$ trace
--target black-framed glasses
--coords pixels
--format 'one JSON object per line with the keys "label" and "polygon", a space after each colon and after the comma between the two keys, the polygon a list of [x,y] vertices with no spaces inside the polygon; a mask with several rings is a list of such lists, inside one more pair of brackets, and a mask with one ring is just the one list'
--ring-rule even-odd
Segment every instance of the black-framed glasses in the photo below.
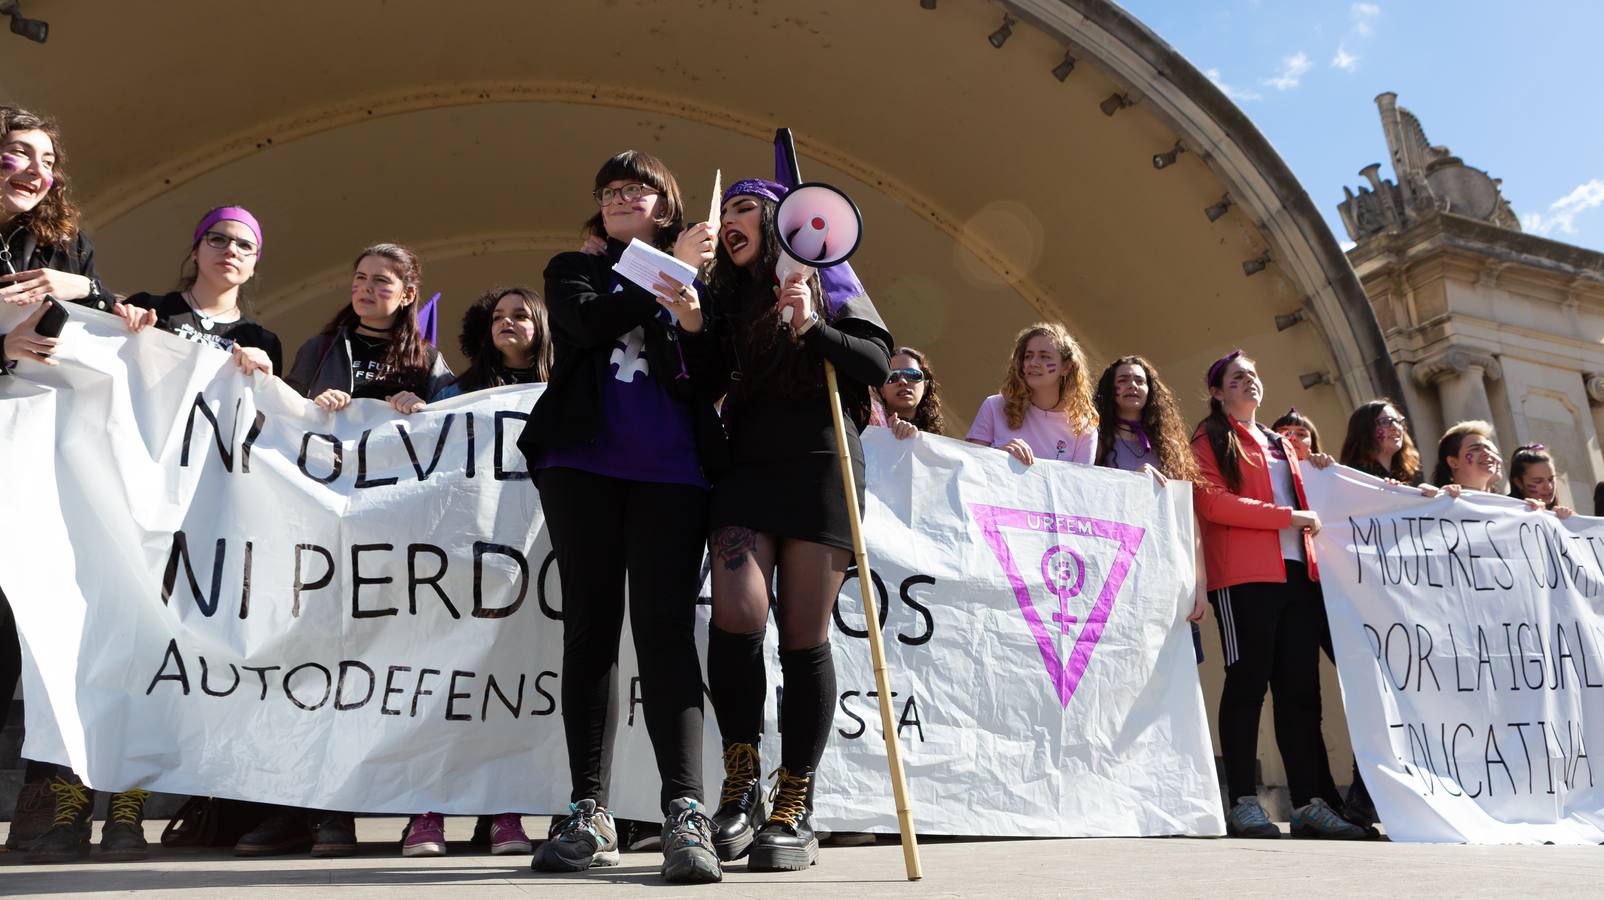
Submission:
{"label": "black-framed glasses", "polygon": [[237,238],[230,235],[215,231],[208,231],[204,234],[203,239],[207,246],[217,251],[226,251],[230,245],[236,246],[242,255],[248,257],[254,256],[258,253],[259,247],[255,242],[249,240]]}
{"label": "black-framed glasses", "polygon": [[621,198],[627,202],[634,202],[645,196],[659,194],[658,190],[652,186],[637,182],[632,182],[616,188],[609,186],[596,189],[591,193],[599,206],[605,206],[617,199]]}
{"label": "black-framed glasses", "polygon": [[1400,429],[1404,429],[1408,421],[1402,417],[1397,417],[1382,415],[1375,421],[1378,427],[1383,428],[1396,427]]}
{"label": "black-framed glasses", "polygon": [[898,368],[890,370],[886,383],[891,384],[902,382],[913,384],[922,383],[925,379],[924,371],[917,368]]}

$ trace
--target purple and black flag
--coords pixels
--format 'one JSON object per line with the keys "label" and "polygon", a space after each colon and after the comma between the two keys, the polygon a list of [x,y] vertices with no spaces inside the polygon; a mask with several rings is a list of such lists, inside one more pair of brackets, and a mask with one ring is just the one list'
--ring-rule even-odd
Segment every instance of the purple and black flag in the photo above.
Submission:
{"label": "purple and black flag", "polygon": [[[849,263],[844,262],[831,266],[817,269],[820,285],[825,295],[828,319],[833,323],[845,315],[866,321],[885,333],[887,341],[892,340],[889,332]],[[790,128],[782,128],[777,131],[775,139],[775,180],[788,190],[803,183],[800,173]]]}
{"label": "purple and black flag", "polygon": [[442,292],[438,292],[418,311],[418,325],[420,334],[425,342],[432,346],[437,346],[438,314],[438,302],[442,297]]}

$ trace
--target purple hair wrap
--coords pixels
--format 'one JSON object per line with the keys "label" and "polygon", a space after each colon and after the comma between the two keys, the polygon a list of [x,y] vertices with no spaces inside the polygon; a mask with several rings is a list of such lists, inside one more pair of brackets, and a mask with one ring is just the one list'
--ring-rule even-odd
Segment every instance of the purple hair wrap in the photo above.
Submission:
{"label": "purple hair wrap", "polygon": [[258,248],[258,255],[262,254],[264,245],[261,226],[256,218],[247,210],[241,207],[223,207],[212,210],[204,217],[195,229],[192,246],[197,246],[210,228],[225,220],[236,221],[248,228],[255,237]]}
{"label": "purple hair wrap", "polygon": [[723,194],[720,201],[721,206],[734,196],[747,195],[762,197],[777,203],[788,193],[789,189],[778,183],[761,179],[743,179],[730,186]]}
{"label": "purple hair wrap", "polygon": [[1215,377],[1219,373],[1234,360],[1244,355],[1244,350],[1239,348],[1232,351],[1219,359],[1212,364],[1208,370],[1206,378],[1206,387],[1212,387],[1215,381]]}

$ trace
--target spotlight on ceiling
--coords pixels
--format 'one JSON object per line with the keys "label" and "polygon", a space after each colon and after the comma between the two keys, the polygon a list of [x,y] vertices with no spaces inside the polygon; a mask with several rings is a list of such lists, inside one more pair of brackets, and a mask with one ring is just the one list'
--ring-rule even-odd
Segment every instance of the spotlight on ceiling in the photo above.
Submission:
{"label": "spotlight on ceiling", "polygon": [[934,10],[937,6],[937,0],[920,0],[920,7],[927,10]]}
{"label": "spotlight on ceiling", "polygon": [[1104,114],[1111,117],[1119,110],[1133,105],[1134,103],[1127,95],[1116,92],[1100,103],[1099,107]]}
{"label": "spotlight on ceiling", "polygon": [[1205,214],[1210,222],[1214,222],[1225,215],[1234,202],[1228,192],[1215,204],[1208,207],[1204,210]]}
{"label": "spotlight on ceiling", "polygon": [[1074,69],[1076,64],[1076,60],[1071,54],[1066,53],[1063,60],[1052,70],[1052,74],[1055,79],[1060,82],[1064,82]]}
{"label": "spotlight on ceiling", "polygon": [[1306,312],[1301,309],[1291,313],[1276,315],[1274,320],[1277,331],[1282,332],[1306,320],[1307,316]]}
{"label": "spotlight on ceiling", "polygon": [[1267,266],[1271,260],[1270,252],[1267,250],[1259,256],[1243,262],[1242,267],[1245,276],[1251,276],[1263,271]]}
{"label": "spotlight on ceiling", "polygon": [[41,20],[30,19],[23,16],[19,0],[0,0],[0,15],[8,15],[10,19],[10,31],[42,45],[48,40],[49,24]]}
{"label": "spotlight on ceiling", "polygon": [[1329,372],[1322,371],[1320,372],[1305,373],[1299,376],[1301,386],[1306,390],[1319,385],[1330,385],[1336,383]]}
{"label": "spotlight on ceiling", "polygon": [[1012,27],[1016,21],[1005,12],[1002,24],[988,36],[989,43],[995,48],[1001,49],[1012,35]]}
{"label": "spotlight on ceiling", "polygon": [[1177,141],[1173,148],[1167,152],[1156,154],[1152,157],[1152,165],[1157,170],[1161,170],[1175,164],[1178,158],[1185,150],[1181,142]]}

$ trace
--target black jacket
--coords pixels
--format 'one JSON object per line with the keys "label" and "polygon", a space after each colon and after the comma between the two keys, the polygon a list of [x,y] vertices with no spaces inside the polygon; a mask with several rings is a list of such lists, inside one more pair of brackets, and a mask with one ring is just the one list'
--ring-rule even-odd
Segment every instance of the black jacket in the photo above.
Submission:
{"label": "black jacket", "polygon": [[[45,268],[88,277],[91,281],[91,292],[89,296],[72,302],[110,313],[116,298],[102,285],[95,266],[93,245],[82,231],[70,246],[42,244],[31,230],[22,227],[7,237],[0,237],[0,241],[4,241],[11,257],[10,266],[16,272]],[[0,343],[0,378],[9,373],[9,366]],[[7,270],[0,264],[0,273]]]}
{"label": "black jacket", "polygon": [[[351,329],[342,326],[333,334],[318,334],[302,344],[290,368],[282,377],[291,389],[311,400],[329,388],[352,394],[355,390],[352,370]],[[429,368],[421,383],[411,389],[426,401],[431,401],[452,380],[453,374],[443,355],[434,346],[425,346],[425,353]],[[398,391],[406,388],[396,386]]]}
{"label": "black jacket", "polygon": [[602,426],[602,384],[611,377],[610,360],[616,342],[638,326],[644,329],[646,355],[652,375],[670,396],[690,403],[698,453],[704,473],[711,478],[727,464],[728,450],[715,405],[722,391],[714,382],[719,368],[718,346],[703,333],[689,334],[657,317],[660,306],[650,292],[624,280],[621,292],[609,293],[614,277],[612,269],[627,245],[609,238],[604,256],[569,251],[552,258],[543,275],[554,349],[553,370],[546,389],[535,405],[517,445],[533,465],[542,448],[593,445]]}

